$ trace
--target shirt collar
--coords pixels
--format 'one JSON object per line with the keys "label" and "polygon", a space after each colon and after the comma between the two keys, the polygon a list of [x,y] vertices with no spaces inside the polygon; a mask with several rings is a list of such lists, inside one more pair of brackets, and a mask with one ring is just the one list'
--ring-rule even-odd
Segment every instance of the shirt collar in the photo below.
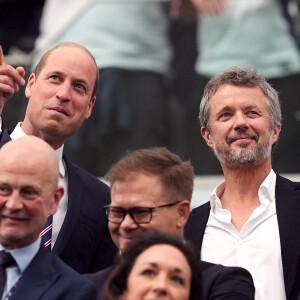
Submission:
{"label": "shirt collar", "polygon": [[[63,161],[63,151],[64,145],[61,146],[61,147],[56,150],[55,151],[58,157],[59,165],[59,170],[60,176],[64,178],[65,176],[65,171],[66,173],[65,167]],[[21,126],[21,122],[19,122],[13,131],[10,135],[11,139],[13,140],[21,137],[26,136],[26,135]]]}
{"label": "shirt collar", "polygon": [[[262,183],[259,189],[258,193],[259,199],[261,203],[266,202],[270,202],[275,201],[275,193],[276,179],[276,175],[272,168],[270,172],[268,175]],[[213,191],[210,198],[210,205],[212,210],[214,211],[216,207],[218,207],[222,208],[220,197],[223,193],[225,188],[225,181],[221,183],[213,190]]]}
{"label": "shirt collar", "polygon": [[21,273],[23,273],[30,263],[37,253],[40,247],[41,243],[41,239],[39,236],[38,239],[33,243],[28,246],[22,248],[11,250],[6,250],[0,243],[0,250],[5,250],[11,254],[15,260],[19,268]]}

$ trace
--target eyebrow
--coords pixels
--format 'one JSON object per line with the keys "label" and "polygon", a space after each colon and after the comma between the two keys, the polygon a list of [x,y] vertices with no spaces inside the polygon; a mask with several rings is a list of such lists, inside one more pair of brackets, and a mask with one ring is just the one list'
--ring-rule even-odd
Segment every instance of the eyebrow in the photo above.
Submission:
{"label": "eyebrow", "polygon": [[[48,72],[47,73],[48,76],[52,74],[57,75],[64,77],[67,75],[64,72],[60,71],[51,70]],[[81,83],[85,84],[88,88],[88,83],[85,79],[77,78],[72,78],[72,82]]]}
{"label": "eyebrow", "polygon": [[[146,265],[149,265],[155,268],[158,268],[159,266],[157,263],[153,262],[147,262]],[[182,272],[184,271],[176,267],[173,269],[172,268],[172,272],[180,273],[184,273]]]}
{"label": "eyebrow", "polygon": [[[219,111],[215,114],[218,116],[223,113],[228,111],[232,111],[233,110],[232,107],[228,106],[223,107],[220,111]],[[259,107],[255,105],[249,105],[247,106],[242,108],[242,110],[244,110],[255,109],[260,111]]]}

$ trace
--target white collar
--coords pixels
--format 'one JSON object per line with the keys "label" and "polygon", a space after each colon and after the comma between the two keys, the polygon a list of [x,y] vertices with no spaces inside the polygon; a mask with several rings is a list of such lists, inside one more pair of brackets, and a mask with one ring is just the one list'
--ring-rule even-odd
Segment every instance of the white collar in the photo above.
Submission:
{"label": "white collar", "polygon": [[[275,193],[276,179],[276,175],[272,168],[270,172],[268,175],[264,180],[261,185],[258,191],[258,193],[259,199],[261,203],[266,201],[270,202],[275,201]],[[213,190],[213,191],[210,198],[210,205],[212,210],[213,210],[217,207],[223,208],[222,207],[221,201],[219,197],[219,196],[223,194],[225,187],[225,181],[221,183]]]}

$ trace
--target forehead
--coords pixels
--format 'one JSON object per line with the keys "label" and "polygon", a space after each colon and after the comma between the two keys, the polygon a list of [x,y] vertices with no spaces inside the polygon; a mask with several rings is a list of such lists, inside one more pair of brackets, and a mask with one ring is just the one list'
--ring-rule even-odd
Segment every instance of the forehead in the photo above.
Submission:
{"label": "forehead", "polygon": [[160,267],[164,267],[174,269],[186,270],[190,268],[186,259],[182,252],[174,246],[167,244],[158,244],[150,247],[140,254],[137,260],[137,263],[144,264],[154,264]]}
{"label": "forehead", "polygon": [[89,76],[93,84],[96,79],[96,72],[98,71],[94,61],[90,54],[82,48],[75,46],[62,46],[57,48],[49,55],[41,72],[42,73],[52,71],[56,71],[68,74],[70,74],[80,76],[80,75],[84,77]]}
{"label": "forehead", "polygon": [[162,184],[159,175],[151,174],[148,175],[141,173],[136,176],[131,177],[125,181],[115,181],[111,189],[111,204],[115,206],[120,206],[126,208],[137,206],[154,206],[159,205],[164,202],[164,196]]}
{"label": "forehead", "polygon": [[11,156],[6,155],[1,157],[0,166],[0,177],[2,181],[4,180],[12,183],[17,182],[26,182],[34,184],[39,183],[43,183],[44,186],[49,182],[50,176],[50,172],[48,172],[49,168],[47,162],[39,159],[32,159],[28,158],[23,160],[22,157],[18,157],[13,155]]}
{"label": "forehead", "polygon": [[261,109],[267,110],[266,98],[260,87],[252,87],[236,86],[228,84],[225,84],[220,86],[213,96],[211,97],[210,102],[210,114],[217,113],[221,109],[225,107],[234,108],[240,108],[252,106],[257,107]]}

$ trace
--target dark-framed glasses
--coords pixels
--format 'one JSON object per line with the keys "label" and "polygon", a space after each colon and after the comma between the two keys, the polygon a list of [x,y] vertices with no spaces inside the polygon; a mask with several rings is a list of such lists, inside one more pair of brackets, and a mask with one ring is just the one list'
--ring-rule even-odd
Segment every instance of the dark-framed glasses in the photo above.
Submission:
{"label": "dark-framed glasses", "polygon": [[121,224],[125,218],[128,212],[134,222],[138,224],[145,224],[150,222],[152,218],[152,213],[154,210],[166,207],[171,207],[181,202],[182,201],[178,201],[174,202],[158,206],[150,207],[134,207],[128,210],[125,209],[121,207],[107,205],[103,207],[106,215],[107,215],[109,222],[116,224]]}

